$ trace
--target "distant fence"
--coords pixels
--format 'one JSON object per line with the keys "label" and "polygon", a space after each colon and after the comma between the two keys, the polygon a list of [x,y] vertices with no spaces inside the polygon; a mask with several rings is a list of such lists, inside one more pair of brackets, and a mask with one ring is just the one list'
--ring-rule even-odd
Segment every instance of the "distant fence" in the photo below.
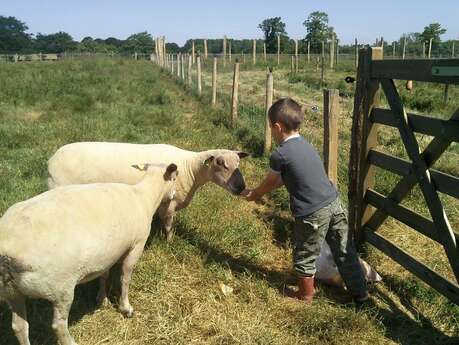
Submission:
{"label": "distant fence", "polygon": [[[403,60],[382,60],[382,52],[380,48],[368,48],[360,50],[353,118],[349,184],[349,211],[350,224],[358,240],[370,243],[432,287],[455,303],[459,305],[459,234],[452,229],[442,203],[439,192],[459,199],[459,178],[431,168],[453,142],[459,142],[459,109],[447,120],[407,113],[393,80],[395,79],[459,85],[459,59]],[[447,279],[417,260],[377,231],[389,216],[397,220],[443,246],[455,278],[454,282]],[[376,150],[378,142],[378,130],[381,125],[397,128],[402,142],[411,162]],[[375,166],[384,169],[403,177],[386,197],[374,190],[375,179]],[[400,204],[416,185],[419,186],[429,211],[431,220]],[[421,152],[415,132],[434,137],[428,146]],[[380,91],[384,92],[390,109],[379,108]]]}

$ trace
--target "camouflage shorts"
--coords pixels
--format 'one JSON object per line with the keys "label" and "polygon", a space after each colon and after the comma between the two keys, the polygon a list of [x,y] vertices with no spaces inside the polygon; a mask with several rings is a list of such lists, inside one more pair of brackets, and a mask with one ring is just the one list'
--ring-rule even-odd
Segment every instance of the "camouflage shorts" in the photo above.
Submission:
{"label": "camouflage shorts", "polygon": [[294,243],[293,258],[294,268],[298,276],[302,277],[307,276],[313,276],[316,271],[315,261],[319,255],[324,239],[329,245],[338,269],[349,291],[354,295],[359,295],[367,291],[366,282],[363,273],[353,241],[349,231],[346,213],[344,210],[338,197],[335,201],[307,216],[296,218],[293,231]]}

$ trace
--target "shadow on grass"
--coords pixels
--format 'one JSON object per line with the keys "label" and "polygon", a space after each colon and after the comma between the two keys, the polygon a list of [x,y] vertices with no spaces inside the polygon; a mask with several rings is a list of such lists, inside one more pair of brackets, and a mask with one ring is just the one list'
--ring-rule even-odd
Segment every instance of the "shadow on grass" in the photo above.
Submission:
{"label": "shadow on grass", "polygon": [[[445,334],[435,327],[429,319],[418,312],[410,301],[416,296],[416,290],[411,289],[407,286],[405,281],[401,281],[389,276],[385,276],[382,283],[386,285],[398,295],[403,306],[418,318],[415,320],[405,313],[393,299],[385,293],[378,284],[369,286],[371,298],[367,305],[363,308],[362,312],[379,321],[385,327],[385,337],[403,345],[434,344],[459,344],[459,337],[452,337]],[[288,272],[272,270],[256,264],[245,258],[237,258],[211,245],[195,231],[188,229],[179,222],[175,226],[177,235],[199,249],[205,255],[207,264],[217,264],[225,267],[229,267],[232,271],[240,273],[249,273],[256,278],[267,282],[269,286],[276,289],[282,294],[285,285],[294,283],[294,279]],[[273,225],[274,236],[279,245],[287,246],[289,235],[285,228],[290,228],[290,220],[275,214],[258,214]],[[351,309],[355,307],[348,293],[342,288],[318,284],[318,296],[334,301],[335,303],[348,305]],[[389,306],[389,310],[381,307],[374,300],[380,300]],[[457,312],[459,316],[459,308]]]}
{"label": "shadow on grass", "polygon": [[[29,338],[32,344],[53,345],[57,344],[57,340],[51,327],[53,316],[52,304],[44,300],[29,300],[27,302],[27,313],[29,325]],[[75,324],[86,315],[92,313],[97,309],[96,302],[96,298],[98,287],[98,279],[85,284],[77,286],[75,290],[75,295],[69,318],[69,325]],[[5,345],[18,345],[17,340],[11,327],[11,312],[6,303],[0,303],[0,336],[0,344]]]}

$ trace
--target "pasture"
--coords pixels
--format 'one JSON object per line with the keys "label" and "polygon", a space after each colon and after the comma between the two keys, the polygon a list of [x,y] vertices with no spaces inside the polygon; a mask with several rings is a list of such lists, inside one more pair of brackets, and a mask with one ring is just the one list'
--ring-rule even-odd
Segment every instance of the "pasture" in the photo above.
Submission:
{"label": "pasture", "polygon": [[[97,286],[94,282],[78,287],[70,317],[70,331],[80,345],[111,344],[335,344],[456,344],[459,340],[459,308],[441,296],[374,249],[366,248],[366,259],[383,276],[383,283],[371,287],[371,305],[357,312],[344,291],[319,285],[315,303],[309,306],[282,297],[282,286],[291,280],[291,244],[288,239],[292,220],[289,215],[287,193],[282,189],[260,204],[250,204],[211,184],[198,192],[189,208],[178,213],[175,240],[169,245],[160,237],[153,235],[133,275],[130,298],[136,312],[131,320],[123,318],[113,305],[100,309],[95,308]],[[267,169],[267,158],[262,156],[264,115],[263,102],[266,69],[263,65],[243,67],[241,75],[241,101],[238,125],[232,129],[228,123],[231,68],[223,69],[220,77],[218,107],[210,108],[210,67],[204,67],[204,94],[198,97],[195,91],[150,62],[121,59],[82,59],[50,63],[0,64],[0,216],[11,205],[46,190],[46,161],[57,148],[69,142],[94,140],[145,143],[167,143],[195,151],[213,148],[241,149],[254,153],[253,157],[242,162],[241,169],[250,187],[258,182]],[[302,132],[320,151],[322,146],[322,93],[314,66],[305,66],[305,71],[293,76],[286,67],[275,72],[275,97],[292,96],[306,106],[307,116]],[[338,177],[341,195],[346,201],[353,86],[341,83],[345,75],[353,75],[352,65],[329,74],[327,86],[342,89],[342,101]],[[441,248],[394,221],[388,221],[382,232],[446,276],[452,276]],[[442,86],[418,85],[410,98],[406,91],[402,94],[412,111],[450,114],[458,106],[459,89],[451,89],[449,105],[442,105]],[[28,306],[32,344],[54,345],[55,340],[51,327],[52,310],[45,301],[29,301]],[[13,345],[17,342],[10,327],[11,314],[4,302],[0,307],[0,344]],[[449,149],[449,158],[436,163],[445,171],[458,175],[459,149],[457,144]],[[380,133],[382,145],[403,157],[403,147],[395,141],[395,132]],[[459,228],[459,202],[450,198],[447,209],[453,228]],[[396,182],[396,177],[386,172],[378,172],[379,188],[383,192]],[[419,212],[425,212],[417,189],[405,203]],[[221,284],[233,287],[233,293],[226,295],[221,292]],[[116,296],[116,285],[111,292]]]}

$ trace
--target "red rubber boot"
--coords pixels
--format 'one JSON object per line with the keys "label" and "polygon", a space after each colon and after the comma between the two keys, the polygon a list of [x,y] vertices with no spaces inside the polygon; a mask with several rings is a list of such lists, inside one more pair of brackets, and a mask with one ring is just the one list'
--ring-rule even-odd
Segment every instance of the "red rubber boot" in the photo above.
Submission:
{"label": "red rubber boot", "polygon": [[298,278],[297,284],[298,286],[298,291],[294,291],[290,289],[286,289],[285,292],[286,296],[290,297],[291,298],[295,298],[303,301],[309,304],[312,302],[315,290],[314,289],[314,278],[313,276],[311,277],[304,277]]}

